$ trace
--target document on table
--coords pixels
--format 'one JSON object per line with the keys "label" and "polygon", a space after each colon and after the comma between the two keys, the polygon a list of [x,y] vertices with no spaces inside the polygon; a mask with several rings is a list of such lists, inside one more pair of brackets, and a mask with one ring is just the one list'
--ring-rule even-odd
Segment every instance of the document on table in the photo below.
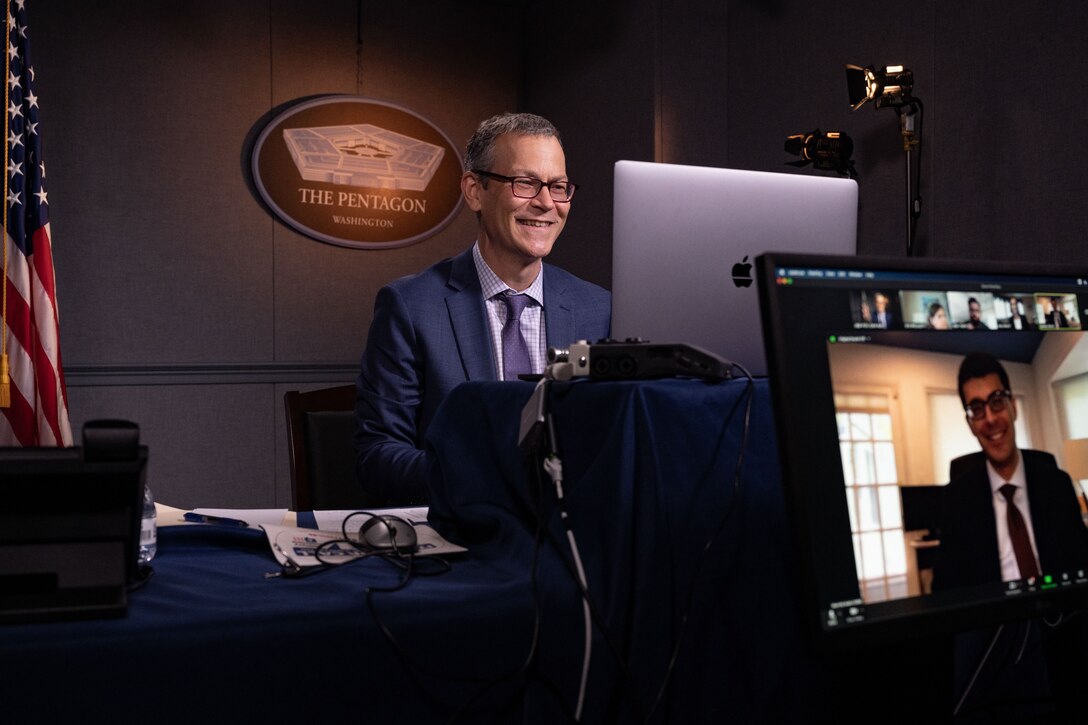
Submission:
{"label": "document on table", "polygon": [[[294,523],[294,518],[287,509],[242,509],[210,508],[182,509],[156,502],[158,526],[215,524],[215,519],[225,519],[245,522],[249,528],[258,528],[263,524],[281,525]],[[209,519],[204,521],[186,519],[186,514],[197,514]]]}
{"label": "document on table", "polygon": [[[427,524],[428,507],[422,506],[419,507],[375,509],[353,510],[336,510],[312,511],[319,530],[340,532],[342,528],[342,523],[347,516],[360,511],[376,515],[388,515],[403,519],[414,525]],[[370,517],[360,515],[354,517],[347,523],[356,530]]]}
{"label": "document on table", "polygon": [[[282,566],[303,568],[331,563],[345,563],[371,554],[364,549],[354,546],[351,542],[343,540],[338,522],[335,531],[304,529],[267,524],[262,525],[275,558]],[[428,524],[414,524],[418,543],[415,556],[428,556],[461,553],[468,550],[444,539]],[[357,527],[350,540],[358,541]],[[322,547],[319,561],[316,554],[318,547]]]}
{"label": "document on table", "polygon": [[202,507],[193,509],[193,513],[215,518],[224,518],[244,521],[252,528],[256,528],[265,524],[280,525],[285,523],[285,517],[288,513],[288,509],[231,509]]}

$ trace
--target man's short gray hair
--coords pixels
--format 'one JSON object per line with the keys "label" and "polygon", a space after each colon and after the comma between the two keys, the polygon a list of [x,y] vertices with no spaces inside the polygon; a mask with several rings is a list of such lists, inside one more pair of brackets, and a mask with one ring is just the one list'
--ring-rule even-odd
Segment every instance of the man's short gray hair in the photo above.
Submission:
{"label": "man's short gray hair", "polygon": [[501,113],[482,122],[468,141],[464,162],[466,171],[489,171],[494,160],[494,146],[499,137],[506,134],[513,134],[521,136],[537,136],[554,137],[562,146],[562,141],[559,132],[551,122],[540,116],[529,113]]}

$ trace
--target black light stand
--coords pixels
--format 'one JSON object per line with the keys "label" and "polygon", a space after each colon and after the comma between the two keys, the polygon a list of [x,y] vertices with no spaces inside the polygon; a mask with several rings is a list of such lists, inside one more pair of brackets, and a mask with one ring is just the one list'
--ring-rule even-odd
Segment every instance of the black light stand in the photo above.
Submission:
{"label": "black light stand", "polygon": [[856,110],[869,101],[873,101],[876,108],[889,107],[894,108],[898,116],[906,163],[907,235],[906,246],[907,257],[913,256],[917,222],[921,212],[920,180],[921,176],[921,162],[918,156],[918,173],[912,177],[912,156],[919,146],[922,127],[923,103],[912,95],[913,72],[901,65],[888,65],[877,71],[871,66],[865,67],[846,64],[847,83],[851,108]]}
{"label": "black light stand", "polygon": [[[917,228],[917,221],[921,212],[921,195],[916,192],[912,181],[920,185],[921,169],[921,156],[918,157],[918,173],[916,178],[912,180],[912,153],[917,150],[920,143],[920,137],[922,113],[922,103],[913,97],[908,104],[896,107],[905,154],[907,227],[906,249],[908,257],[913,256],[915,235]],[[918,129],[916,134],[915,125],[916,116],[918,120]]]}
{"label": "black light stand", "polygon": [[521,413],[518,441],[523,458],[532,466],[541,464],[556,488],[557,501],[572,557],[573,569],[583,599],[584,651],[578,698],[573,715],[574,722],[580,722],[587,690],[592,651],[593,631],[593,608],[589,597],[587,580],[580,553],[564,502],[562,462],[557,453],[557,440],[551,413],[548,407],[549,387],[553,381],[568,381],[574,376],[574,365],[566,361],[559,361],[548,365]]}

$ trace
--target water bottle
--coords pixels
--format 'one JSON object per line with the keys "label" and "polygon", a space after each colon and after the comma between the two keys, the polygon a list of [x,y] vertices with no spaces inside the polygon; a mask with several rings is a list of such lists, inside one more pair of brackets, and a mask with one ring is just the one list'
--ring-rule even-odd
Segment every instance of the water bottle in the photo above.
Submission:
{"label": "water bottle", "polygon": [[149,486],[145,485],[144,490],[143,505],[138,554],[138,564],[142,566],[150,563],[157,551],[157,517],[155,505]]}

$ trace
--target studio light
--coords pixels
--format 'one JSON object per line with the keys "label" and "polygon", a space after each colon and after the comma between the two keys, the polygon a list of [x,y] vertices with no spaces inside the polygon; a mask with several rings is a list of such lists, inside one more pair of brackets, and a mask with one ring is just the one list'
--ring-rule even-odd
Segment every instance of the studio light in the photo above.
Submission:
{"label": "studio light", "polygon": [[888,65],[878,72],[872,66],[864,67],[848,64],[845,66],[850,105],[852,110],[856,110],[869,101],[873,101],[876,108],[889,107],[899,107],[911,104],[912,100],[911,95],[913,87],[913,72],[901,65]]}
{"label": "studio light", "polygon": [[833,171],[851,178],[857,178],[851,157],[853,152],[853,140],[842,132],[830,132],[824,133],[817,129],[807,133],[791,135],[786,138],[784,149],[788,153],[800,157],[799,161],[786,162],[791,166],[803,167],[810,164],[816,169]]}
{"label": "studio light", "polygon": [[923,103],[913,96],[913,72],[901,65],[887,65],[878,71],[872,66],[863,67],[846,63],[847,87],[851,109],[855,111],[871,100],[876,108],[892,107],[898,116],[906,163],[906,198],[907,202],[906,225],[906,250],[908,256],[913,256],[917,224],[921,211],[921,155],[917,156],[917,173],[912,177],[912,154],[917,150],[920,143]]}

